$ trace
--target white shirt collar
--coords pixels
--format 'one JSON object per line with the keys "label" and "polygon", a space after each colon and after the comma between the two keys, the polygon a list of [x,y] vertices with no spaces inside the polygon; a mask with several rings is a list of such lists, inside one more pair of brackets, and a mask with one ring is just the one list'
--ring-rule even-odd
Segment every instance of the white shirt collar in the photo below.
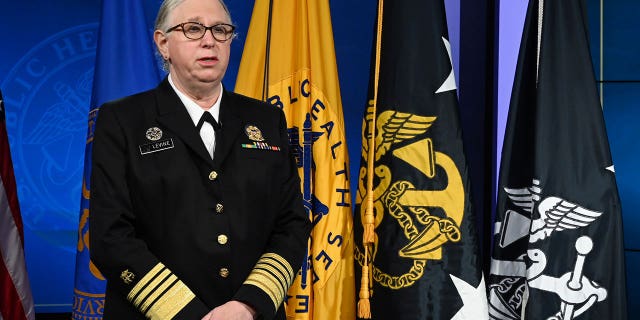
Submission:
{"label": "white shirt collar", "polygon": [[[168,80],[171,86],[178,96],[184,105],[194,124],[195,127],[205,111],[204,109],[200,107],[197,103],[185,94],[178,90],[174,84],[170,73],[168,76]],[[222,97],[223,89],[222,84],[220,84],[221,89],[218,98],[211,108],[208,110],[212,115],[216,121],[220,122],[219,119],[220,105]]]}

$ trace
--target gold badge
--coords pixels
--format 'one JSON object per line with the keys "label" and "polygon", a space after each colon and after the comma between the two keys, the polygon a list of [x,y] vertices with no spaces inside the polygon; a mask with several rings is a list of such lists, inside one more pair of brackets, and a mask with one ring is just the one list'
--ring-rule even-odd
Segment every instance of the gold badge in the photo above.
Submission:
{"label": "gold badge", "polygon": [[245,126],[245,132],[250,140],[259,142],[264,141],[264,139],[260,130],[260,129],[253,125],[249,125]]}
{"label": "gold badge", "polygon": [[150,127],[146,132],[146,138],[152,141],[156,141],[162,138],[162,134],[163,134],[161,129],[157,127]]}
{"label": "gold badge", "polygon": [[127,270],[125,270],[121,273],[120,278],[125,282],[123,283],[128,284],[132,283],[135,277],[134,273],[130,272],[127,268]]}

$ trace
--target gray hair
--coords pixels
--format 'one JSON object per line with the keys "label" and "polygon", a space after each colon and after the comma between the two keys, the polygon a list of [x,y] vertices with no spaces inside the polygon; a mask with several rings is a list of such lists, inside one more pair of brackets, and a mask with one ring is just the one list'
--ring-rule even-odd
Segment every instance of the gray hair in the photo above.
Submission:
{"label": "gray hair", "polygon": [[[164,32],[169,28],[168,23],[168,17],[171,12],[178,6],[186,0],[164,0],[160,6],[155,22],[154,30],[160,30]],[[156,47],[156,54],[162,62],[163,69],[168,72],[169,70],[169,62],[162,57]],[[225,11],[230,22],[232,21],[230,13],[226,5],[223,0],[218,0],[221,5]]]}

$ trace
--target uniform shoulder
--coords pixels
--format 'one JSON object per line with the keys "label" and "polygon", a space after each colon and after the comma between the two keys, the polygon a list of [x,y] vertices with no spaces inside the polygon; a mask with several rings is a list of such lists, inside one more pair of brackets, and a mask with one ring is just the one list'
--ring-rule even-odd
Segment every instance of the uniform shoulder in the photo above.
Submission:
{"label": "uniform shoulder", "polygon": [[[123,97],[113,100],[107,102],[103,104],[100,108],[101,111],[108,109],[110,109],[117,113],[123,112],[127,112],[142,108],[143,106],[148,105],[150,101],[155,101],[155,95],[154,93],[155,89],[151,89],[146,91]],[[140,108],[130,108],[125,106],[136,106],[140,106]]]}
{"label": "uniform shoulder", "polygon": [[228,99],[229,103],[234,105],[234,111],[237,112],[250,115],[260,115],[264,116],[279,117],[283,111],[278,108],[266,102],[250,97],[240,94],[229,91],[225,91],[226,96],[223,97],[223,103],[225,103],[224,99]]}

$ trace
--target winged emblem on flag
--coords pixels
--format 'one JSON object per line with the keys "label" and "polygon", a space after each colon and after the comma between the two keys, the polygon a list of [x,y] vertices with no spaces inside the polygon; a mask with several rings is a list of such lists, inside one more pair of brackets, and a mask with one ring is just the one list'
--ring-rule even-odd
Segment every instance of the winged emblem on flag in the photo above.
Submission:
{"label": "winged emblem on flag", "polygon": [[[460,226],[464,217],[465,193],[462,176],[454,160],[448,155],[435,149],[432,137],[425,136],[427,132],[437,119],[437,116],[423,116],[391,110],[385,110],[375,117],[374,107],[369,107],[365,116],[362,135],[363,143],[363,158],[369,159],[373,158],[374,168],[370,174],[365,167],[361,167],[358,192],[360,201],[367,198],[368,193],[373,193],[374,220],[373,225],[374,230],[381,223],[382,217],[388,214],[391,221],[395,219],[409,243],[398,250],[398,257],[413,260],[412,266],[406,273],[399,275],[388,273],[373,266],[374,280],[381,285],[394,290],[413,285],[423,274],[427,260],[442,260],[442,248],[445,243],[458,243],[462,237]],[[387,161],[374,163],[390,152],[396,158],[405,162],[416,173],[432,179],[436,176],[436,166],[441,174],[447,177],[445,186],[436,190],[422,189],[403,179],[393,180],[392,173]],[[365,183],[369,174],[376,176],[376,185],[366,188]],[[375,261],[378,239],[374,237],[371,255]],[[431,214],[427,207],[441,208],[443,215]],[[365,217],[367,213],[365,205],[360,207],[360,216]],[[360,265],[364,265],[364,255],[357,253]],[[376,128],[372,137],[371,128]],[[372,157],[368,156],[371,151]]]}
{"label": "winged emblem on flag", "polygon": [[[408,113],[393,111],[383,111],[378,117],[376,123],[374,150],[375,156],[374,161],[378,160],[390,149],[392,145],[415,137],[426,132],[436,119],[437,117],[420,116]],[[363,143],[362,154],[365,159],[367,157],[369,145],[366,135],[363,135]],[[373,107],[368,107],[365,120],[370,122],[373,116]]]}
{"label": "winged emblem on flag", "polygon": [[603,212],[591,210],[556,196],[549,196],[541,200],[540,193],[539,181],[534,180],[534,186],[526,188],[513,189],[509,188],[504,188],[511,201],[517,206],[528,212],[532,212],[536,205],[539,218],[532,220],[529,232],[529,242],[534,243],[547,237],[557,231],[576,229],[587,226],[601,216]]}

